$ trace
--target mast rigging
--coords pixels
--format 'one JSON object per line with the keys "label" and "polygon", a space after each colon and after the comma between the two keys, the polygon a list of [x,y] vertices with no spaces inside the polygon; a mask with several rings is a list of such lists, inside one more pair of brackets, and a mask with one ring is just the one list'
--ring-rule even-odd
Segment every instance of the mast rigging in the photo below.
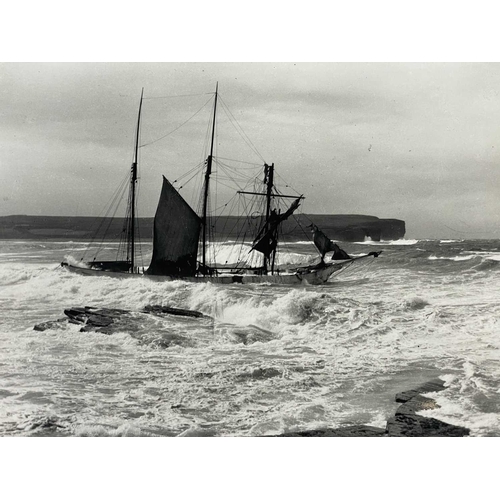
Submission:
{"label": "mast rigging", "polygon": [[207,166],[205,175],[203,199],[202,226],[202,270],[203,274],[206,274],[206,255],[207,233],[207,211],[210,177],[212,170],[213,151],[216,122],[216,115],[218,91],[218,81],[216,86],[213,117],[211,141],[210,153],[207,159]]}
{"label": "mast rigging", "polygon": [[129,241],[128,248],[129,246],[130,266],[130,272],[134,274],[135,262],[135,220],[136,198],[137,171],[138,163],[139,136],[140,132],[140,123],[144,89],[142,88],[138,114],[136,134],[135,141],[134,160],[131,167],[130,202],[130,218]]}

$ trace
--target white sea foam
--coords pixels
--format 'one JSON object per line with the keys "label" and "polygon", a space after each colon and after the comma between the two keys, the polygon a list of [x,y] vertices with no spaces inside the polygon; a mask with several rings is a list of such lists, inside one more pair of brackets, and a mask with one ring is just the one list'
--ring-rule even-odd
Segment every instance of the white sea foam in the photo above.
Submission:
{"label": "white sea foam", "polygon": [[454,257],[438,256],[432,255],[428,257],[428,260],[445,260],[457,262],[460,261],[465,261],[473,259],[475,257],[474,255],[466,256],[452,256]]}
{"label": "white sea foam", "polygon": [[[472,428],[472,435],[500,435],[499,369],[497,360],[500,344],[498,329],[500,282],[496,265],[483,272],[463,272],[463,268],[475,269],[475,259],[456,267],[425,258],[412,247],[389,246],[379,259],[363,259],[372,264],[350,281],[345,273],[328,285],[316,287],[194,284],[181,281],[154,281],[147,278],[119,279],[107,277],[88,277],[67,272],[58,265],[65,249],[58,245],[52,262],[27,262],[22,255],[17,261],[0,263],[0,311],[0,376],[3,380],[0,410],[0,435],[35,435],[40,432],[71,435],[257,435],[325,426],[332,427],[350,422],[381,425],[394,410],[392,395],[441,375],[448,389],[434,396],[442,407],[425,415]],[[66,307],[84,306],[125,308],[133,313],[112,336],[96,332],[80,333],[81,325],[60,324],[42,332],[32,330],[35,323],[61,318]],[[147,315],[140,312],[149,303],[202,311],[205,318]],[[419,246],[437,257],[446,257],[450,247],[440,251],[437,242],[420,242]],[[460,257],[474,258],[471,244]],[[495,256],[494,246],[483,245],[489,255]],[[294,248],[300,258],[307,259],[306,253]]]}
{"label": "white sea foam", "polygon": [[71,255],[65,255],[64,258],[67,263],[75,267],[84,268],[84,269],[88,269],[91,267],[83,261],[82,260],[78,260]]}
{"label": "white sea foam", "polygon": [[352,243],[356,244],[381,246],[379,245],[388,246],[386,245],[395,246],[402,246],[413,245],[423,240],[411,239],[400,239],[398,240],[389,240],[373,241],[355,242]]}
{"label": "white sea foam", "polygon": [[[262,265],[262,254],[255,251],[251,251],[252,246],[248,244],[241,244],[235,245],[228,242],[214,244],[214,250],[208,254],[210,262],[214,262],[219,265],[235,265],[240,262],[245,262],[246,265],[252,267],[258,267]],[[312,259],[317,259],[317,253],[309,241],[307,243],[311,250],[310,255],[289,251],[286,246],[279,246],[276,257],[275,266],[298,265],[307,263]],[[201,261],[201,256],[198,257]]]}

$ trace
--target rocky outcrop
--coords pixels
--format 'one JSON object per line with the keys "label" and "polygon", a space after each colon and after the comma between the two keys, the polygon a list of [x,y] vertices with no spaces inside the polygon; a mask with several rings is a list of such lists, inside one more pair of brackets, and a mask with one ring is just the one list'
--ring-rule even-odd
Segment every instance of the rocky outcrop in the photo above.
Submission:
{"label": "rocky outcrop", "polygon": [[[39,331],[44,331],[48,329],[60,329],[66,327],[68,323],[81,325],[81,332],[93,331],[109,335],[113,333],[121,328],[141,321],[140,317],[133,315],[130,311],[119,309],[87,307],[76,307],[65,309],[63,314],[67,317],[41,323],[34,326],[34,330]],[[205,317],[201,312],[158,305],[148,305],[138,314],[152,314],[157,316],[168,315],[178,315],[198,318]],[[173,337],[168,339],[171,344],[175,344],[177,339]]]}
{"label": "rocky outcrop", "polygon": [[396,402],[404,403],[396,410],[395,416],[388,420],[386,428],[389,436],[398,437],[402,436],[411,437],[423,437],[442,436],[455,437],[464,436],[469,434],[469,429],[462,427],[449,424],[433,418],[430,418],[419,415],[416,412],[428,409],[440,408],[433,399],[421,396],[422,393],[436,392],[444,389],[444,382],[439,379],[424,384],[416,389],[404,392],[396,395]]}
{"label": "rocky outcrop", "polygon": [[[405,222],[397,219],[380,219],[374,216],[360,215],[315,215],[297,216],[302,225],[306,226],[312,222],[319,227],[330,238],[338,241],[355,242],[360,242],[370,239],[373,241],[402,239],[405,234]],[[288,231],[299,236],[297,225],[294,221],[286,221],[284,227],[284,232]]]}
{"label": "rocky outcrop", "polygon": [[205,316],[201,312],[192,310],[175,308],[167,306],[153,305],[148,305],[144,307],[142,312],[147,313],[158,315],[170,314],[171,315],[176,315],[192,317],[196,317],[196,318]]}
{"label": "rocky outcrop", "polygon": [[355,425],[357,426],[352,426],[330,429],[324,429],[301,431],[297,432],[285,433],[274,437],[383,437],[387,435],[386,430],[382,428],[375,427],[364,425]]}
{"label": "rocky outcrop", "polygon": [[394,416],[388,419],[385,429],[363,425],[334,428],[327,428],[286,433],[281,434],[276,437],[459,437],[469,435],[470,430],[464,427],[452,425],[440,420],[419,415],[415,412],[439,407],[435,400],[422,396],[422,394],[444,390],[444,382],[438,378],[426,383],[419,387],[396,395],[395,400],[404,404],[398,407]]}

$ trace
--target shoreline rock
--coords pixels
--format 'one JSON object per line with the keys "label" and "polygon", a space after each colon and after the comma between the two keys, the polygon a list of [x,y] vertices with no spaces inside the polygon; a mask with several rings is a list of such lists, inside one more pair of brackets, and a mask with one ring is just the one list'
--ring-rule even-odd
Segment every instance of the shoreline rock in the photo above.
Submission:
{"label": "shoreline rock", "polygon": [[444,382],[439,379],[434,379],[414,389],[396,394],[395,401],[402,403],[397,409],[394,416],[389,418],[385,429],[366,425],[349,426],[345,427],[317,429],[284,433],[272,437],[461,437],[470,435],[470,430],[464,427],[452,425],[437,419],[419,415],[415,412],[439,407],[435,400],[421,395],[422,393],[437,392],[445,389]]}
{"label": "shoreline rock", "polygon": [[[131,320],[131,311],[121,309],[103,308],[99,308],[88,306],[83,307],[75,307],[64,309],[65,318],[61,318],[36,324],[33,329],[37,331],[44,331],[48,329],[60,329],[64,327],[68,324],[74,324],[83,325],[79,332],[86,332],[93,331],[109,335],[113,333],[122,321],[127,321]],[[197,318],[206,317],[205,315],[198,311],[170,307],[158,305],[149,305],[137,313],[142,314],[151,314],[157,316],[173,315]]]}

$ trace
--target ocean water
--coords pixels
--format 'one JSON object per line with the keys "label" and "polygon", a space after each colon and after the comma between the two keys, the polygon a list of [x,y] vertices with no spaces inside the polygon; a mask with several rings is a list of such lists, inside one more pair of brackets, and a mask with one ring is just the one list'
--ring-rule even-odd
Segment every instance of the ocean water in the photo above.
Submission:
{"label": "ocean water", "polygon": [[[79,276],[58,266],[65,256],[75,255],[86,247],[84,242],[18,241],[0,241],[0,436],[263,436],[289,431],[357,424],[384,426],[397,407],[393,395],[439,376],[445,381],[447,389],[433,396],[441,407],[421,414],[470,428],[472,436],[500,436],[500,240],[406,240],[342,245],[352,256],[383,249],[378,259],[365,259],[323,286],[221,285]],[[81,333],[78,325],[66,325],[40,332],[32,329],[35,324],[64,317],[62,309],[75,306],[116,307],[132,311],[131,319],[110,335],[95,332]],[[168,316],[161,318],[140,313],[142,307],[154,304],[199,310],[207,316],[202,318]],[[291,262],[308,262],[311,247],[298,241],[286,258]],[[227,261],[227,250],[222,244],[221,253]],[[145,244],[145,262],[151,248]]]}

